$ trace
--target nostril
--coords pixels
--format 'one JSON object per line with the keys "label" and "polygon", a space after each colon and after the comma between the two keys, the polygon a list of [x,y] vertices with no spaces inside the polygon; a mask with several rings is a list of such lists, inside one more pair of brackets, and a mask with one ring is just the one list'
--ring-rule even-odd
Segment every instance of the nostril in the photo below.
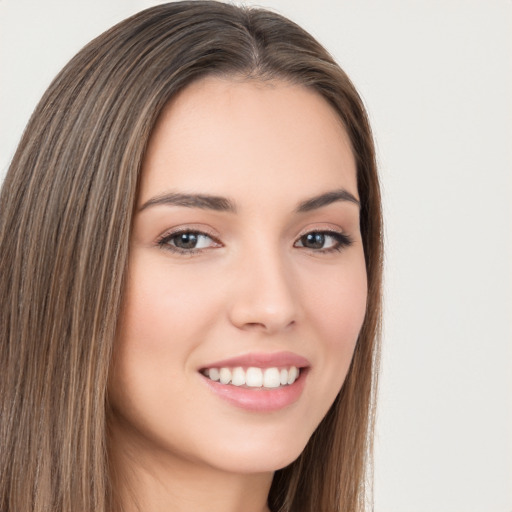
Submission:
{"label": "nostril", "polygon": [[295,325],[296,321],[292,320],[289,322],[281,322],[274,320],[275,321],[257,322],[247,322],[239,327],[246,330],[251,330],[256,331],[261,330],[267,332],[271,332],[289,329]]}

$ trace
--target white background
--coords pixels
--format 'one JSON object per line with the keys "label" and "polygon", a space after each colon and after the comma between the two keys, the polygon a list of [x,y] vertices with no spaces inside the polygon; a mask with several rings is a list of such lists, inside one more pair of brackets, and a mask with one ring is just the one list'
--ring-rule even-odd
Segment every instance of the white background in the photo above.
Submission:
{"label": "white background", "polygon": [[[357,85],[369,109],[377,141],[386,216],[386,303],[382,373],[376,448],[375,512],[512,512],[512,179],[512,0],[381,1],[359,0],[261,0],[259,4],[281,12],[309,30],[330,50]],[[0,0],[0,176],[4,173],[30,113],[53,76],[82,45],[114,23],[143,8],[162,2],[146,0]]]}

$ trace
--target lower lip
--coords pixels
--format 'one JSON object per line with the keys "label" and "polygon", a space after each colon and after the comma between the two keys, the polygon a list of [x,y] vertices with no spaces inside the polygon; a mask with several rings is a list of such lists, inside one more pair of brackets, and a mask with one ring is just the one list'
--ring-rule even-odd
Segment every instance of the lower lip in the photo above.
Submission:
{"label": "lower lip", "polygon": [[214,393],[222,399],[239,408],[256,412],[271,412],[283,409],[298,401],[304,388],[307,375],[307,369],[302,368],[299,376],[293,384],[271,389],[265,388],[253,388],[239,387],[232,385],[225,385],[202,376],[205,382]]}

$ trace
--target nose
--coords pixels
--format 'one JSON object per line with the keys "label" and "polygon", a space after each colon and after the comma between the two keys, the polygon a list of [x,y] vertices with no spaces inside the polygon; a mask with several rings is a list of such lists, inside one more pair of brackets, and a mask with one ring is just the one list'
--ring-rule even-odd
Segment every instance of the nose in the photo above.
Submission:
{"label": "nose", "polygon": [[294,287],[294,281],[290,267],[283,258],[278,255],[278,251],[272,251],[259,250],[252,253],[240,263],[239,271],[235,273],[233,291],[229,308],[229,315],[231,323],[241,330],[258,330],[267,334],[273,334],[289,328],[296,323],[298,315],[298,294]]}

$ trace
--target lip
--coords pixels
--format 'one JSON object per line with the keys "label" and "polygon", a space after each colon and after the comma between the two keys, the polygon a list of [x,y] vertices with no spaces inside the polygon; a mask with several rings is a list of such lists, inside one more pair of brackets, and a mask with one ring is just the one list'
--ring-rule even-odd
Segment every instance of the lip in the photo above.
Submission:
{"label": "lip", "polygon": [[202,367],[201,369],[227,367],[257,367],[261,368],[280,367],[295,366],[298,368],[306,368],[310,366],[310,362],[305,358],[294,353],[290,352],[278,352],[274,353],[251,353],[227,359],[216,361]]}
{"label": "lip", "polygon": [[285,409],[298,401],[304,389],[310,365],[309,361],[303,357],[290,352],[280,352],[276,353],[253,353],[214,362],[201,369],[227,367],[257,367],[262,368],[295,366],[300,368],[300,375],[293,384],[273,389],[238,387],[230,384],[226,385],[211,380],[200,372],[199,375],[212,392],[221,399],[238,408],[254,412],[273,412]]}

